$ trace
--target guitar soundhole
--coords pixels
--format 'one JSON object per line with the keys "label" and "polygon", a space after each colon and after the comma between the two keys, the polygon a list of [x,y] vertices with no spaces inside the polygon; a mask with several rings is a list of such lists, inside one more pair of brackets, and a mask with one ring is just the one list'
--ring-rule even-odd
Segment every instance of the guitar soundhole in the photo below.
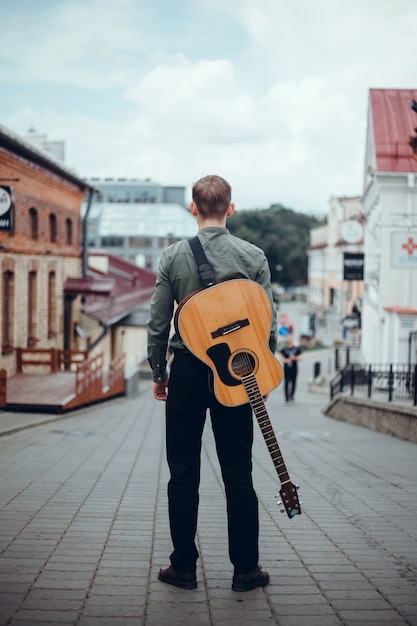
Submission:
{"label": "guitar soundhole", "polygon": [[230,364],[231,369],[234,375],[239,378],[243,378],[251,374],[255,371],[257,363],[254,355],[249,352],[245,352],[241,351],[236,353],[232,355],[231,359]]}

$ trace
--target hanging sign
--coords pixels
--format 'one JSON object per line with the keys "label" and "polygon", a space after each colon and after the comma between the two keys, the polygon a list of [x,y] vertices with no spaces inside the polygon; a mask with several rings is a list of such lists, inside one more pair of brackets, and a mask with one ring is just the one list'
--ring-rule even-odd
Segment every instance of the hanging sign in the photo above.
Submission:
{"label": "hanging sign", "polygon": [[363,280],[364,270],[364,253],[344,253],[343,264],[343,280]]}
{"label": "hanging sign", "polygon": [[355,315],[349,315],[351,316],[346,316],[342,321],[343,328],[347,330],[352,330],[357,329],[361,326],[359,317]]}
{"label": "hanging sign", "polygon": [[0,231],[11,231],[13,223],[13,191],[11,187],[5,186],[0,186]]}

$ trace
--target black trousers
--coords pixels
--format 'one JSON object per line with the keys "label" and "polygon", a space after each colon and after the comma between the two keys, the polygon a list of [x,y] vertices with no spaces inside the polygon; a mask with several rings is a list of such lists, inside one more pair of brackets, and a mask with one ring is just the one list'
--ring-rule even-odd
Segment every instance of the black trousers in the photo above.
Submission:
{"label": "black trousers", "polygon": [[293,363],[291,367],[284,365],[284,379],[285,377],[284,383],[285,397],[287,401],[293,398],[295,393],[297,376],[298,371],[297,364]]}
{"label": "black trousers", "polygon": [[179,571],[194,572],[199,554],[195,544],[199,499],[201,441],[207,410],[209,410],[227,500],[229,556],[236,573],[248,573],[254,570],[258,562],[258,537],[259,533],[258,502],[252,481],[252,459],[253,425],[252,410],[249,404],[232,408],[221,405],[210,391],[208,367],[190,354],[177,352],[172,363],[166,407],[166,436],[167,458],[170,471],[170,480],[168,486],[169,515],[171,535],[174,549],[170,557],[172,565]]}

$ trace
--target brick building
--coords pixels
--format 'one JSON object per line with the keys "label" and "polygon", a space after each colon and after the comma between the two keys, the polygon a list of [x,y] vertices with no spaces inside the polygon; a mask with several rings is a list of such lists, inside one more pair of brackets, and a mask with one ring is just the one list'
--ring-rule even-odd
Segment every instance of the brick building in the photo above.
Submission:
{"label": "brick building", "polygon": [[8,375],[14,374],[16,365],[15,347],[72,348],[74,339],[72,325],[76,323],[79,309],[79,298],[72,300],[70,313],[71,329],[66,322],[66,315],[64,303],[64,284],[68,276],[80,276],[82,271],[82,239],[80,209],[86,193],[92,188],[61,162],[0,125],[0,258],[1,280],[0,305],[0,329],[1,347],[0,368],[6,369]]}

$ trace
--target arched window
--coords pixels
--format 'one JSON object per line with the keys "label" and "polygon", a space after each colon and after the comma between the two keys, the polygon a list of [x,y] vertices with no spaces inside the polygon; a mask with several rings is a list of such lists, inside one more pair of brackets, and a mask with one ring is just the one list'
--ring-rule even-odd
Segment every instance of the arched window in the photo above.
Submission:
{"label": "arched window", "polygon": [[13,343],[14,339],[13,332],[14,308],[14,273],[11,271],[7,271],[3,273],[3,282],[2,295],[3,299],[2,316],[2,355],[8,354],[13,351]]}
{"label": "arched window", "polygon": [[50,214],[49,217],[49,236],[50,242],[56,242],[57,240],[57,219],[55,214]]}
{"label": "arched window", "polygon": [[30,226],[30,235],[31,239],[36,240],[38,240],[39,235],[38,214],[37,210],[34,208],[30,208],[29,210]]}
{"label": "arched window", "polygon": [[48,338],[56,337],[56,275],[54,271],[49,272],[48,279]]}
{"label": "arched window", "polygon": [[65,223],[66,225],[66,244],[71,245],[72,245],[73,241],[73,227],[71,219],[67,218]]}
{"label": "arched window", "polygon": [[28,277],[28,287],[27,328],[27,332],[28,340],[27,338],[28,347],[32,347],[37,344],[36,331],[37,309],[37,273],[34,271],[30,271]]}

